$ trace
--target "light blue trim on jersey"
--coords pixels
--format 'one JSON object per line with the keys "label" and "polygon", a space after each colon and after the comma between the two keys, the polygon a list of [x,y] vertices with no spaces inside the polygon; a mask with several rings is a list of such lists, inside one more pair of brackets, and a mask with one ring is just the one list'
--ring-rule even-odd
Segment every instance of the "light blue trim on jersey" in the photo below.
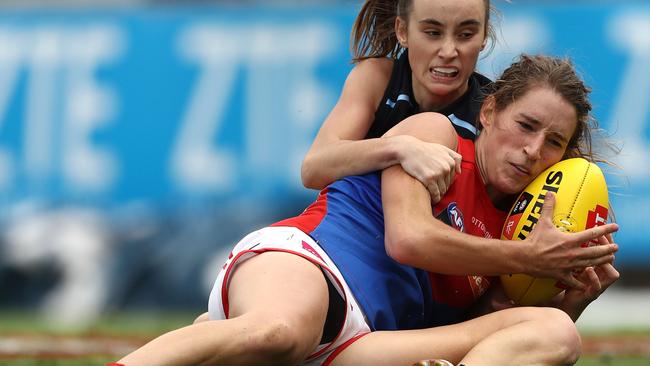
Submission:
{"label": "light blue trim on jersey", "polygon": [[[401,94],[397,96],[397,101],[401,101],[402,100],[406,101],[410,104],[411,104],[409,95],[405,94]],[[393,102],[391,99],[387,99],[386,104],[393,108],[395,107],[396,102]]]}
{"label": "light blue trim on jersey", "polygon": [[447,117],[451,120],[451,122],[454,124],[458,126],[466,129],[470,131],[475,135],[479,135],[478,134],[477,128],[473,125],[457,117],[453,114],[452,114]]}

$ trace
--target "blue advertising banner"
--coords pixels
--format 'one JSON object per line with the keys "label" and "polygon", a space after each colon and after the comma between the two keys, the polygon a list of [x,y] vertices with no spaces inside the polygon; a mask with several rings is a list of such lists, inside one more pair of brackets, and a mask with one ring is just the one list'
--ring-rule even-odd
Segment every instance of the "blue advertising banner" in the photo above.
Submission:
{"label": "blue advertising banner", "polygon": [[4,45],[0,60],[0,188],[4,202],[30,197],[90,203],[123,203],[130,200],[167,201],[197,197],[222,197],[235,194],[264,194],[301,190],[298,168],[316,128],[334,102],[347,72],[347,37],[353,11],[324,9],[317,11],[268,9],[264,10],[208,8],[200,9],[97,13],[17,14],[0,16],[0,39]]}
{"label": "blue advertising banner", "polygon": [[[0,19],[0,202],[5,208],[36,200],[64,206],[75,205],[105,210],[138,202],[170,210],[193,205],[259,199],[270,203],[309,202],[316,193],[301,187],[299,165],[317,130],[335,102],[350,67],[349,32],[358,7],[341,5],[288,8],[188,7],[95,11],[4,11]],[[608,3],[538,2],[500,4],[502,15],[496,48],[480,62],[480,70],[494,78],[520,51],[570,56],[593,88],[594,115],[624,151],[613,159],[622,169],[608,169],[613,205],[623,231],[616,237],[621,246],[619,263],[633,265],[650,260],[650,226],[645,224],[650,214],[650,131],[650,5],[645,2],[625,1]]]}

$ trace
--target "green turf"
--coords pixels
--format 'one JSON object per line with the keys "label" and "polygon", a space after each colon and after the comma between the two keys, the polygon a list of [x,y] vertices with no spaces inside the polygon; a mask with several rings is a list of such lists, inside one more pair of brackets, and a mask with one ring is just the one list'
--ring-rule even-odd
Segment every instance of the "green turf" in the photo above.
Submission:
{"label": "green turf", "polygon": [[0,334],[27,333],[74,335],[94,334],[124,336],[139,336],[150,337],[190,324],[199,313],[181,312],[127,312],[116,314],[106,314],[94,323],[82,327],[74,326],[62,326],[48,323],[31,313],[20,311],[0,311]]}
{"label": "green turf", "polygon": [[[69,326],[65,327],[47,323],[33,313],[13,310],[2,310],[0,314],[0,339],[4,335],[55,335],[84,337],[85,335],[100,336],[131,337],[152,338],[168,331],[190,324],[199,313],[184,311],[178,312],[127,312],[116,314],[106,314],[96,322],[82,327]],[[50,359],[25,358],[7,360],[0,359],[0,366],[104,366],[108,363],[116,361],[116,356],[94,356],[79,358]]]}
{"label": "green turf", "polygon": [[54,360],[31,360],[27,359],[7,360],[0,360],[0,366],[72,366],[105,366],[107,363],[114,362],[114,360],[98,357],[93,358],[72,359]]}
{"label": "green turf", "polygon": [[583,357],[575,366],[646,366],[650,365],[650,358],[641,358],[623,357],[625,358],[617,357]]}
{"label": "green turf", "polygon": [[[77,336],[92,335],[99,335],[152,338],[165,332],[191,323],[199,312],[132,312],[116,314],[107,314],[94,324],[81,328],[61,328],[48,324],[33,314],[19,311],[0,311],[0,336],[8,334],[44,334]],[[26,359],[0,360],[0,366],[32,366],[36,365],[47,366],[103,366],[116,360],[105,356],[97,356],[84,358],[66,359],[36,360]],[[577,366],[650,366],[650,357],[621,357],[610,355],[599,356],[589,355],[578,362]],[[650,336],[650,329],[619,329],[606,332],[602,331],[581,331],[583,337],[594,338],[614,336],[641,337],[647,340]]]}

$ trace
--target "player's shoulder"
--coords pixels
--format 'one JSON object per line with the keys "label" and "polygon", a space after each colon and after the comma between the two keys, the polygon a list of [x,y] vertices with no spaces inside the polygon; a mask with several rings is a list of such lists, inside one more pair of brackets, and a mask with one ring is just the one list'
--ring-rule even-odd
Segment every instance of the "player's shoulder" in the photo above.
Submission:
{"label": "player's shoulder", "polygon": [[353,75],[365,83],[370,83],[387,84],[391,76],[394,63],[393,59],[386,57],[372,57],[360,61],[356,64],[350,74]]}
{"label": "player's shoulder", "polygon": [[427,132],[434,130],[437,132],[455,134],[455,131],[448,117],[438,112],[421,112],[408,117],[398,124],[396,128],[403,131],[420,132],[418,131]]}
{"label": "player's shoulder", "polygon": [[391,77],[393,61],[388,58],[368,58],[357,63],[350,72],[346,81],[345,90],[347,95],[355,96],[355,100],[366,100],[374,109],[383,96],[384,92],[387,87]]}
{"label": "player's shoulder", "polygon": [[372,57],[359,61],[354,67],[364,72],[372,72],[377,73],[386,74],[390,75],[394,64],[394,59],[389,57]]}
{"label": "player's shoulder", "polygon": [[418,138],[424,141],[440,143],[449,146],[455,146],[457,138],[457,134],[451,122],[448,117],[436,112],[422,112],[411,116],[405,119],[390,130],[386,135],[402,135],[407,134]]}

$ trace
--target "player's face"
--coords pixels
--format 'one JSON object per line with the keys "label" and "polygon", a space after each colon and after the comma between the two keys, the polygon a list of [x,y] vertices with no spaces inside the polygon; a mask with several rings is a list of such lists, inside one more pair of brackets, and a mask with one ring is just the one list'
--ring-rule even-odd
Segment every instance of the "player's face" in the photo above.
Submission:
{"label": "player's face", "polygon": [[535,87],[501,111],[494,111],[492,98],[487,99],[480,116],[483,129],[477,141],[477,159],[482,176],[493,198],[497,198],[501,195],[519,193],[538,175],[547,168],[561,160],[577,125],[577,115],[574,107],[560,95],[548,87]]}
{"label": "player's face", "polygon": [[422,110],[436,110],[453,102],[467,90],[469,77],[476,67],[478,56],[486,41],[485,0],[414,0],[407,24],[399,18],[396,23],[396,29],[400,42],[409,50],[409,60],[412,70],[414,95]]}

